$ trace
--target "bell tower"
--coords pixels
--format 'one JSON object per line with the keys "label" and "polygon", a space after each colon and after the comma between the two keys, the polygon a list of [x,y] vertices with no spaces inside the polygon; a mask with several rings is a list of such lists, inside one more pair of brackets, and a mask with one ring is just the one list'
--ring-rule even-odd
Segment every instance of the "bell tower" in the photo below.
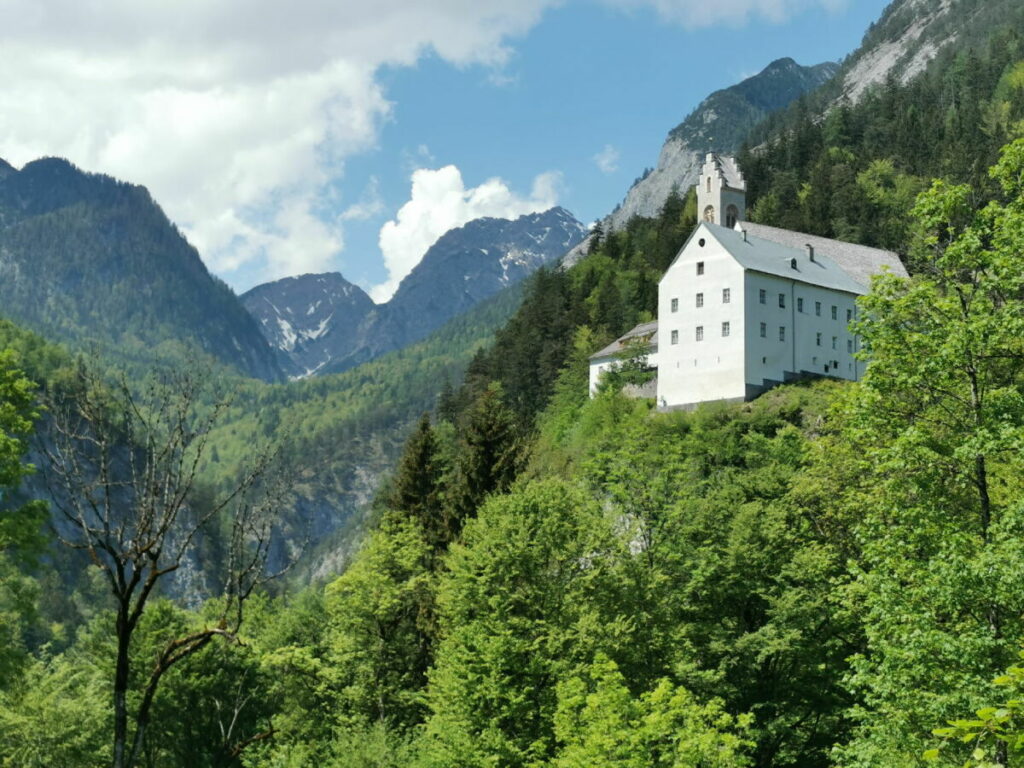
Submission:
{"label": "bell tower", "polygon": [[701,220],[730,228],[734,228],[738,222],[746,220],[745,194],[746,190],[746,183],[734,157],[709,153],[706,158],[697,187],[698,215]]}

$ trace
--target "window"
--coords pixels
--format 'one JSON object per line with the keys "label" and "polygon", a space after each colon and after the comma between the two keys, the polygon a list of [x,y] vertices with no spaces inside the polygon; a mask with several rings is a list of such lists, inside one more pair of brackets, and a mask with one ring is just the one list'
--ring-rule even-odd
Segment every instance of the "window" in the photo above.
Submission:
{"label": "window", "polygon": [[726,321],[722,323],[721,329],[721,333],[722,337],[730,337],[730,322]]}
{"label": "window", "polygon": [[818,332],[817,334],[816,332],[816,346],[821,346],[822,344],[822,333]]}
{"label": "window", "polygon": [[726,304],[731,302],[731,288],[724,288],[722,291],[722,302]]}
{"label": "window", "polygon": [[785,299],[786,297],[784,293],[781,293],[777,296],[779,296],[779,307],[781,308],[785,308],[786,304]]}
{"label": "window", "polygon": [[708,176],[706,182],[706,189],[709,194],[712,190],[712,177]]}
{"label": "window", "polygon": [[764,322],[760,322],[760,338],[767,338],[767,324]]}
{"label": "window", "polygon": [[854,350],[853,347],[853,341],[854,340],[851,339],[847,340],[847,349],[848,353],[852,354]]}
{"label": "window", "polygon": [[821,316],[821,302],[817,301],[815,303],[815,315],[817,316]]}
{"label": "window", "polygon": [[766,304],[767,293],[765,289],[759,289],[759,304]]}
{"label": "window", "polygon": [[679,340],[679,330],[671,330],[671,344],[674,345],[678,344]]}
{"label": "window", "polygon": [[837,347],[838,338],[834,336],[832,338],[832,349],[836,351]]}
{"label": "window", "polygon": [[786,330],[785,326],[780,326],[779,329],[779,340],[781,341],[785,341],[786,335]]}
{"label": "window", "polygon": [[697,308],[703,307],[704,303],[704,293],[696,293],[696,301],[695,303]]}
{"label": "window", "polygon": [[671,300],[671,312],[676,313],[674,312],[678,312],[678,298],[674,298],[672,299]]}
{"label": "window", "polygon": [[697,342],[703,341],[704,334],[704,330],[703,326],[696,326],[695,337]]}
{"label": "window", "polygon": [[797,311],[801,313],[804,311],[804,300],[802,297],[798,298],[797,299]]}
{"label": "window", "polygon": [[836,305],[832,305],[831,308],[831,316],[832,320],[837,320],[838,318],[838,309]]}
{"label": "window", "polygon": [[847,323],[851,323],[853,316],[853,310],[851,309],[847,309],[846,314]]}
{"label": "window", "polygon": [[697,262],[696,267],[696,273],[699,277],[699,275],[703,275],[705,271],[705,264],[702,260],[701,262]]}

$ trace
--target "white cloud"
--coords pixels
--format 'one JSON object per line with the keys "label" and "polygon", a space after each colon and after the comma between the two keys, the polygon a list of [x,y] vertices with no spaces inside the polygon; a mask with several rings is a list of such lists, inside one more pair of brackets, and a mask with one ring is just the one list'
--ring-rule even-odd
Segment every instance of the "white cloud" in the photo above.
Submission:
{"label": "white cloud", "polygon": [[836,11],[846,6],[850,0],[716,0],[712,1],[706,0],[604,0],[605,4],[620,8],[648,7],[656,11],[661,18],[671,23],[677,23],[690,28],[698,28],[721,24],[740,26],[759,18],[774,23],[781,23],[796,14],[809,8],[820,7],[830,11]]}
{"label": "white cloud", "polygon": [[592,158],[594,162],[602,173],[607,174],[612,174],[618,170],[618,162],[620,158],[620,154],[618,150],[610,144],[606,144],[604,148]]}
{"label": "white cloud", "polygon": [[[507,79],[508,41],[535,25],[545,10],[565,0],[376,0],[362,3],[342,0],[148,0],[105,0],[101,4],[68,0],[0,0],[0,156],[18,166],[41,155],[64,155],[83,168],[144,184],[198,247],[211,268],[239,287],[297,272],[329,268],[343,246],[344,215],[321,217],[325,197],[350,219],[366,213],[363,200],[329,199],[343,177],[346,158],[375,147],[381,125],[391,117],[391,107],[376,77],[382,65],[409,66],[430,50],[457,66],[478,62],[493,67],[495,83]],[[775,19],[809,5],[836,5],[841,0],[598,0],[622,9],[651,7],[667,20],[694,26],[758,16]]]}
{"label": "white cloud", "polygon": [[561,178],[558,173],[550,172],[535,177],[529,197],[519,197],[500,178],[493,178],[467,190],[458,167],[451,165],[434,170],[418,169],[412,175],[411,197],[399,210],[395,219],[386,223],[380,230],[379,241],[389,279],[371,290],[371,297],[378,303],[386,301],[392,296],[401,281],[419,262],[427,250],[447,231],[481,217],[513,218],[530,213],[546,210],[556,205]]}
{"label": "white cloud", "polygon": [[379,180],[376,176],[372,176],[359,201],[346,208],[339,217],[344,221],[364,221],[380,214],[384,211],[384,203],[381,197]]}
{"label": "white cloud", "polygon": [[382,64],[411,65],[430,48],[454,64],[482,63],[500,68],[509,56],[505,40],[532,27],[551,0],[416,0],[376,0],[372,4],[329,0],[179,0],[173,3],[108,0],[100,4],[63,0],[0,0],[0,69],[5,75],[0,95],[0,156],[18,166],[41,155],[64,155],[83,168],[144,184],[198,247],[210,267],[240,286],[301,271],[327,269],[343,245],[342,222],[373,210],[373,198],[336,201],[343,215],[322,219],[316,215],[344,172],[345,159],[373,147],[391,108],[375,77]]}

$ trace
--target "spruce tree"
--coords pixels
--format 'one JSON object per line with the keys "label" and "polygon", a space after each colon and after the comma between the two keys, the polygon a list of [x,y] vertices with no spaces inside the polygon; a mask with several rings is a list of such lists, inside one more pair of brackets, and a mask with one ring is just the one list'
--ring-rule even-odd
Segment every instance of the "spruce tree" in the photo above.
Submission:
{"label": "spruce tree", "polygon": [[429,415],[424,413],[407,443],[398,467],[388,501],[388,506],[405,517],[418,523],[428,544],[435,551],[443,547],[447,540],[441,509],[441,470],[438,453],[438,446]]}
{"label": "spruce tree", "polygon": [[520,448],[514,414],[505,404],[503,390],[500,384],[492,383],[478,397],[467,414],[462,437],[457,484],[452,500],[448,524],[451,535],[457,535],[464,521],[475,514],[476,510],[489,494],[508,490],[518,472]]}

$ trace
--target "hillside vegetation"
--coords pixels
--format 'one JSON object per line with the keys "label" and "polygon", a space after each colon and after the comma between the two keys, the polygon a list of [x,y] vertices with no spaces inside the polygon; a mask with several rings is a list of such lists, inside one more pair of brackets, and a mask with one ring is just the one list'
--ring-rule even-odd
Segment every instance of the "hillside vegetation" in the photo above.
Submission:
{"label": "hillside vegetation", "polygon": [[[768,126],[743,157],[760,221],[894,247],[906,256],[912,277],[880,276],[861,303],[856,331],[872,354],[864,380],[781,386],[749,404],[707,404],[691,413],[657,413],[651,401],[627,399],[614,376],[590,399],[587,383],[588,354],[655,312],[658,279],[696,223],[694,196],[671,195],[659,216],[597,234],[588,255],[567,270],[542,270],[525,286],[522,301],[491,307],[490,321],[508,317],[489,345],[483,323],[462,327],[457,345],[442,337],[352,371],[294,387],[245,385],[212,442],[219,455],[204,471],[218,483],[229,484],[255,443],[286,434],[282,456],[308,486],[328,483],[338,444],[364,457],[359,430],[388,423],[376,404],[402,403],[412,428],[391,478],[376,495],[371,528],[342,575],[298,590],[253,593],[241,629],[171,669],[153,699],[139,766],[571,768],[917,768],[1006,768],[1024,765],[1024,673],[1019,663],[1024,627],[1024,505],[1024,148],[1015,83],[1021,60],[1019,15],[987,36],[974,23],[989,6],[963,0],[963,47],[942,52],[920,81],[882,84],[857,105],[839,105],[822,120],[809,101]],[[106,586],[86,563],[72,593],[59,595],[35,561],[46,543],[37,532],[40,509],[10,492],[28,471],[23,460],[35,412],[29,379],[58,387],[69,359],[34,336],[0,325],[0,340],[15,351],[0,360],[0,602],[0,761],[19,766],[110,764],[114,612]],[[157,599],[141,618],[132,651],[127,708],[140,712],[145,674],[181,636],[218,630],[222,597],[197,605]],[[427,414],[426,382],[464,365],[465,375]]]}
{"label": "hillside vegetation", "polygon": [[107,176],[84,173],[63,159],[46,158],[0,174],[0,315],[57,340],[69,342],[129,361],[140,356],[175,355],[185,360],[200,354],[241,374],[269,380],[280,378],[280,372],[257,326],[229,287],[209,273],[199,256],[142,187],[119,182]]}

